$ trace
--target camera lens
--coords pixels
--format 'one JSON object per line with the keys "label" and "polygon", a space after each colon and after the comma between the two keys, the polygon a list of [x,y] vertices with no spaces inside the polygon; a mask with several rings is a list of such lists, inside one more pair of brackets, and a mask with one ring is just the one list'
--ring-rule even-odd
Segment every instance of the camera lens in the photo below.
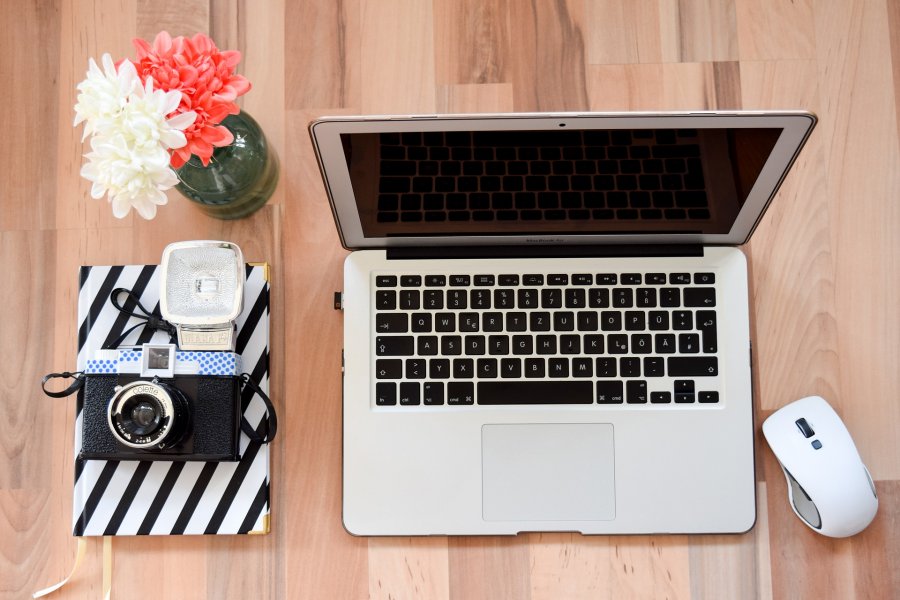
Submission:
{"label": "camera lens", "polygon": [[162,450],[178,443],[187,432],[190,419],[189,403],[184,393],[176,387],[155,380],[151,382],[137,381],[117,389],[109,404],[108,415],[108,423],[111,431],[119,442],[131,447],[147,450]]}

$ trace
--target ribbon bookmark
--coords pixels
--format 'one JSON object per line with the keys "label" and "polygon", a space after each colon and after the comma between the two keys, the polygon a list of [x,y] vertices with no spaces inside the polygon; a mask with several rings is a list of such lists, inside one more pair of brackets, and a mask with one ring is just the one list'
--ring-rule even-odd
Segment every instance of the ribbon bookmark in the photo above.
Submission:
{"label": "ribbon bookmark", "polygon": [[[60,582],[54,585],[31,594],[33,599],[44,597],[61,588],[68,583],[80,568],[86,555],[88,539],[80,536],[77,540],[77,550],[75,562],[69,575]],[[103,539],[102,584],[102,591],[104,600],[109,600],[111,596],[112,570],[112,538],[106,535]]]}

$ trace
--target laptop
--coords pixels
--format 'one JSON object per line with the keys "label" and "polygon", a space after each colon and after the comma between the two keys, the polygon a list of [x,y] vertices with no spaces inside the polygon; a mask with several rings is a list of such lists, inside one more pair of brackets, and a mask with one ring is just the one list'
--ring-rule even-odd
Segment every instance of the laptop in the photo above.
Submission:
{"label": "laptop", "polygon": [[756,512],[747,265],[739,246],[748,240],[816,123],[808,112],[694,112],[690,113],[518,114],[329,117],[312,122],[309,128],[342,244],[351,251],[344,264],[343,431],[343,524],[350,533],[358,535],[509,534],[531,531],[567,531],[591,534],[736,533],[753,528]]}

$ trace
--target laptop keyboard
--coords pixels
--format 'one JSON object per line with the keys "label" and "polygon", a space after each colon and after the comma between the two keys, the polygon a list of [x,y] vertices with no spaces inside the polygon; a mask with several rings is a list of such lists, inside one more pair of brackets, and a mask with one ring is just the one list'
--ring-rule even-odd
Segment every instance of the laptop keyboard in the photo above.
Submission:
{"label": "laptop keyboard", "polygon": [[529,273],[485,274],[375,274],[374,298],[375,322],[374,346],[375,402],[377,406],[437,406],[589,404],[610,405],[714,405],[719,403],[715,274],[710,272],[644,273]]}

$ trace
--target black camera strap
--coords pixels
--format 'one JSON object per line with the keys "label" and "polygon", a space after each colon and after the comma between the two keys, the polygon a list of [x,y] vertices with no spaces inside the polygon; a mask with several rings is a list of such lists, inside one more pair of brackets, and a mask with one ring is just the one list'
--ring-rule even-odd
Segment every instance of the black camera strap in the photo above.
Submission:
{"label": "black camera strap", "polygon": [[268,396],[251,378],[248,373],[243,373],[240,378],[244,385],[248,386],[257,394],[262,398],[265,404],[267,413],[266,434],[263,439],[259,435],[245,418],[241,418],[241,426],[242,430],[252,441],[260,443],[267,444],[273,440],[276,434],[277,428],[277,419],[274,407],[271,402]]}
{"label": "black camera strap", "polygon": [[[121,312],[128,315],[142,320],[126,330],[112,343],[104,347],[104,349],[115,349],[124,341],[131,332],[140,327],[145,327],[155,330],[165,331],[169,334],[171,343],[175,343],[177,335],[176,327],[164,319],[159,315],[147,310],[140,302],[138,298],[132,291],[125,288],[115,288],[110,295],[110,302]],[[126,301],[132,301],[143,314],[137,312],[124,307],[119,301],[120,294],[126,294]]]}
{"label": "black camera strap", "polygon": [[[77,391],[84,385],[84,374],[81,372],[63,372],[59,373],[51,373],[44,376],[41,381],[41,385],[42,389],[47,396],[55,398],[62,398],[68,396]],[[56,392],[48,390],[46,386],[50,379],[61,378],[63,379],[74,378],[75,381],[68,387],[61,391]]]}

